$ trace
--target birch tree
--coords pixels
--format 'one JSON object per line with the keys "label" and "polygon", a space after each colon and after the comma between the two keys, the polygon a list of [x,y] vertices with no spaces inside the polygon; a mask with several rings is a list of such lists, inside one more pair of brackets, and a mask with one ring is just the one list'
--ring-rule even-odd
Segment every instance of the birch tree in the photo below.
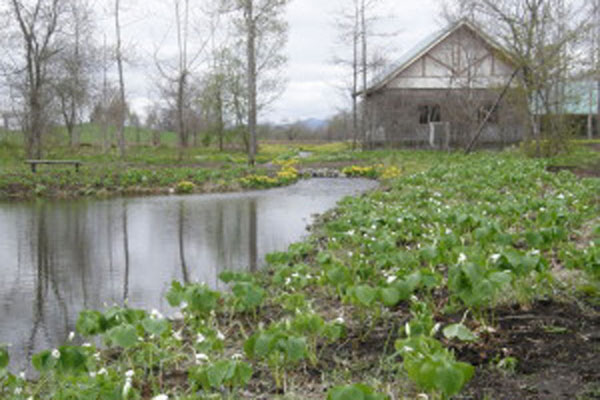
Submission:
{"label": "birch tree", "polygon": [[257,151],[257,132],[258,114],[261,108],[267,105],[281,93],[282,81],[276,74],[268,76],[270,72],[277,71],[286,61],[283,51],[287,38],[288,27],[284,17],[285,9],[290,0],[221,0],[221,8],[223,12],[231,15],[235,34],[239,41],[245,48],[246,99],[248,104],[246,122],[249,135],[248,158],[249,165],[254,165]]}
{"label": "birch tree", "polygon": [[[377,72],[383,68],[387,61],[380,50],[381,46],[375,43],[378,38],[384,38],[388,41],[397,35],[397,31],[383,32],[377,28],[385,19],[381,14],[380,7],[384,4],[382,0],[344,0],[342,7],[335,22],[335,27],[338,32],[338,38],[341,43],[351,47],[351,57],[335,56],[334,63],[348,67],[351,71],[351,77],[350,92],[352,104],[352,115],[353,149],[357,146],[358,141],[362,141],[364,145],[368,145],[369,115],[365,100],[369,82]],[[363,94],[363,106],[359,108],[359,96]]]}
{"label": "birch tree", "polygon": [[125,122],[127,114],[124,73],[123,66],[124,62],[122,44],[120,12],[121,14],[121,5],[120,0],[115,0],[114,7],[114,16],[116,40],[115,57],[117,65],[119,82],[119,99],[120,103],[119,114],[117,120],[117,137],[120,156],[124,159],[126,150],[125,133]]}

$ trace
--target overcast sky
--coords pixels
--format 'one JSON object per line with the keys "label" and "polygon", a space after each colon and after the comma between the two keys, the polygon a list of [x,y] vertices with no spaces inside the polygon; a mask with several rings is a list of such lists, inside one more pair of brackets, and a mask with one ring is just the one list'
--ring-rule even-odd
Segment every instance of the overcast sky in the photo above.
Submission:
{"label": "overcast sky", "polygon": [[[310,118],[324,119],[349,106],[349,98],[344,98],[340,89],[348,78],[348,72],[333,63],[334,55],[347,57],[351,55],[339,45],[333,17],[344,2],[349,4],[351,0],[291,0],[287,12],[289,27],[289,40],[285,51],[289,59],[286,71],[288,81],[286,89],[282,96],[261,116],[261,120],[278,123]],[[398,37],[385,39],[392,42],[389,58],[394,59],[428,34],[439,28],[439,0],[383,0],[384,4],[382,8],[385,15],[395,15],[394,19],[388,19],[382,31],[399,31]],[[145,6],[153,1],[133,0],[135,5],[129,10],[123,35],[126,41],[133,43],[139,60],[151,60],[153,53],[168,31],[172,12],[166,5],[171,2],[157,1],[156,7]],[[156,69],[143,67],[134,64],[127,67],[128,97],[140,113],[157,96],[155,87]],[[146,17],[139,12],[145,8],[151,10]],[[103,24],[108,31],[112,28],[110,24]]]}

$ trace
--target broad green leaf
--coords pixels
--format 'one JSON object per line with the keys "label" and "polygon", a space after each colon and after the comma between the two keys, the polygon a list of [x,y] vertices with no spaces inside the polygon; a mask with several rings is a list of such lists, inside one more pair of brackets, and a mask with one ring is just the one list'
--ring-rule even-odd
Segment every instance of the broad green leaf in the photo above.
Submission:
{"label": "broad green leaf", "polygon": [[220,360],[210,366],[207,370],[207,375],[208,381],[211,387],[216,389],[220,387],[225,381],[229,372],[233,367],[232,362],[227,360]]}
{"label": "broad green leaf", "polygon": [[327,400],[365,400],[365,396],[363,392],[358,388],[354,386],[346,386],[334,388],[329,392]]}
{"label": "broad green leaf", "polygon": [[107,321],[105,317],[99,311],[91,310],[85,310],[80,313],[76,325],[76,329],[81,335],[86,336],[92,336],[104,333],[107,328]]}
{"label": "broad green leaf", "polygon": [[184,294],[185,292],[183,286],[178,281],[172,281],[171,287],[166,296],[168,303],[173,307],[179,307],[184,300]]}
{"label": "broad green leaf", "polygon": [[387,288],[380,289],[381,299],[385,306],[389,307],[393,307],[397,305],[401,300],[401,294],[399,290],[394,287]]}
{"label": "broad green leaf", "polygon": [[142,321],[142,325],[145,331],[149,334],[157,336],[161,336],[165,332],[169,330],[170,324],[168,320],[161,318],[153,318],[147,317]]}
{"label": "broad green leaf", "polygon": [[127,324],[123,324],[125,325],[120,325],[113,328],[106,333],[105,337],[118,346],[125,348],[133,347],[137,342],[137,333],[136,329],[133,325]]}
{"label": "broad green leaf", "polygon": [[443,332],[444,336],[448,339],[452,339],[456,338],[460,340],[465,342],[474,341],[478,340],[478,337],[473,333],[465,326],[459,323],[460,324],[453,324],[448,326],[444,328]]}
{"label": "broad green leaf", "polygon": [[301,338],[297,337],[289,337],[286,342],[285,345],[286,358],[292,362],[296,362],[300,361],[305,358],[306,354],[306,339],[302,337]]}
{"label": "broad green leaf", "polygon": [[58,349],[60,352],[60,357],[58,360],[57,366],[60,371],[64,373],[73,374],[79,374],[87,372],[87,354],[83,348],[76,346],[62,346]]}
{"label": "broad green leaf", "polygon": [[373,287],[366,285],[362,285],[354,287],[354,295],[359,304],[368,307],[372,305],[376,299],[377,295],[377,291]]}
{"label": "broad green leaf", "polygon": [[237,362],[235,368],[235,372],[234,376],[232,380],[232,386],[237,387],[243,387],[248,385],[253,374],[253,370],[251,366],[247,363],[243,362]]}
{"label": "broad green leaf", "polygon": [[57,358],[53,357],[51,350],[46,350],[36,354],[32,358],[32,364],[37,371],[41,373],[47,372],[56,366],[57,362],[58,362]]}

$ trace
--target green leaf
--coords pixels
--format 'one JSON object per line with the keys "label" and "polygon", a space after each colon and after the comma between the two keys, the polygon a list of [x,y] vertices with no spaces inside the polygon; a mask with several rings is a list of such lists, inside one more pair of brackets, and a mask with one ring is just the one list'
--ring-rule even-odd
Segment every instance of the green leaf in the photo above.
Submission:
{"label": "green leaf", "polygon": [[327,400],[365,400],[365,396],[363,392],[358,388],[354,386],[344,386],[342,387],[338,387],[334,388],[329,392]]}
{"label": "green leaf", "polygon": [[142,325],[145,331],[150,334],[157,336],[161,336],[165,332],[169,330],[170,326],[168,320],[164,319],[153,318],[147,317],[142,321]]}
{"label": "green leaf", "polygon": [[58,360],[57,367],[61,372],[69,374],[79,374],[87,372],[87,354],[82,347],[74,346],[62,346],[58,349],[60,352],[60,356]]}
{"label": "green leaf", "polygon": [[385,306],[389,307],[393,307],[397,305],[401,300],[401,294],[399,290],[393,287],[385,288],[380,289],[381,299]]}
{"label": "green leaf", "polygon": [[47,372],[56,366],[57,362],[56,358],[52,356],[52,352],[50,350],[46,350],[36,354],[32,358],[32,364],[37,371],[41,373]]}
{"label": "green leaf", "polygon": [[107,328],[107,321],[105,317],[99,311],[91,310],[83,310],[79,315],[76,325],[76,329],[81,335],[86,336],[92,336],[100,334],[105,332]]}
{"label": "green leaf", "polygon": [[7,367],[9,363],[10,358],[7,349],[3,347],[0,347],[0,370],[1,370]]}
{"label": "green leaf", "polygon": [[292,362],[296,362],[300,361],[305,358],[306,354],[306,339],[303,337],[289,337],[285,344],[285,351],[287,359]]}
{"label": "green leaf", "polygon": [[243,387],[248,385],[253,374],[253,370],[251,366],[247,363],[243,362],[237,362],[235,366],[235,371],[234,375],[232,379],[231,386],[236,387]]}
{"label": "green leaf", "polygon": [[224,383],[227,378],[229,374],[233,375],[233,366],[231,361],[225,360],[220,360],[210,366],[207,370],[207,375],[208,381],[211,387],[217,389]]}
{"label": "green leaf", "polygon": [[120,325],[113,328],[106,333],[105,337],[109,339],[113,343],[120,347],[127,348],[134,346],[137,342],[137,333],[136,329],[133,325],[127,324],[123,324],[125,325]]}
{"label": "green leaf", "polygon": [[478,340],[478,337],[474,334],[464,325],[459,323],[460,324],[453,324],[448,326],[444,328],[443,332],[444,336],[448,339],[452,339],[456,338],[460,340],[465,342],[469,342]]}
{"label": "green leaf", "polygon": [[372,305],[376,299],[377,295],[377,290],[367,285],[361,285],[354,288],[354,295],[359,304],[368,307]]}
{"label": "green leaf", "polygon": [[172,281],[171,287],[166,296],[168,303],[173,307],[179,307],[184,300],[184,289],[182,285],[176,281]]}

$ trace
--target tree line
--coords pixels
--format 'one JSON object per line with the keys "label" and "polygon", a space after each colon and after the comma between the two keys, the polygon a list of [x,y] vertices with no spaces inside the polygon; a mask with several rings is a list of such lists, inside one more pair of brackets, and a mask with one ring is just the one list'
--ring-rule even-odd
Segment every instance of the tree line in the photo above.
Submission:
{"label": "tree line", "polygon": [[[2,87],[8,108],[5,113],[16,117],[24,137],[26,155],[30,158],[42,158],[44,138],[53,124],[65,125],[71,147],[79,145],[79,125],[89,116],[101,126],[104,147],[108,148],[116,141],[121,156],[125,156],[127,148],[124,132],[125,124],[142,125],[140,118],[132,111],[127,97],[128,85],[123,69],[137,57],[124,36],[124,13],[135,14],[142,19],[147,11],[133,0],[108,0],[101,2],[86,0],[11,0],[2,6],[4,53],[0,61],[4,81]],[[166,2],[157,2],[153,11],[169,22],[163,43],[154,43],[155,49],[151,63],[155,69],[157,99],[148,109],[145,125],[153,129],[169,128],[176,132],[180,152],[197,140],[198,129],[213,132],[222,150],[226,130],[237,132],[247,147],[249,164],[254,164],[257,147],[258,114],[281,93],[284,82],[281,70],[286,61],[283,49],[287,39],[287,23],[283,17],[289,0],[219,0],[209,1],[170,0]],[[112,20],[111,43],[106,38],[107,20]],[[175,45],[165,50],[169,41],[166,36],[173,36]],[[154,135],[154,144],[160,143],[160,135]],[[102,42],[98,40],[100,30],[104,30]]]}

